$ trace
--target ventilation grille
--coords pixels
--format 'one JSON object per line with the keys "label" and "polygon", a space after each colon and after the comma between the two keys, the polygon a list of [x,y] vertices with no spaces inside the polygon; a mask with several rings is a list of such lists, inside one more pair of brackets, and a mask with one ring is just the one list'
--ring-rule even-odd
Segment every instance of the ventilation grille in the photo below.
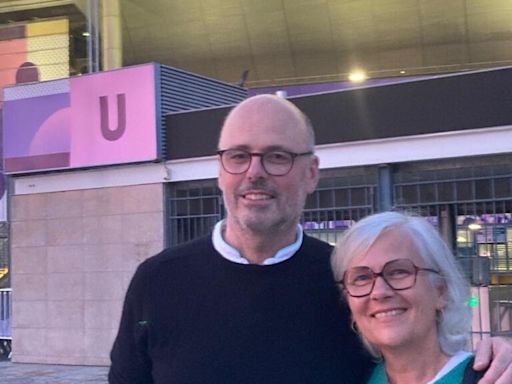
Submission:
{"label": "ventilation grille", "polygon": [[[247,90],[241,87],[198,75],[168,66],[159,65],[160,69],[160,125],[165,128],[165,116],[169,113],[215,107],[236,104],[247,97]],[[162,158],[166,158],[166,133],[163,127],[161,134],[161,152]]]}

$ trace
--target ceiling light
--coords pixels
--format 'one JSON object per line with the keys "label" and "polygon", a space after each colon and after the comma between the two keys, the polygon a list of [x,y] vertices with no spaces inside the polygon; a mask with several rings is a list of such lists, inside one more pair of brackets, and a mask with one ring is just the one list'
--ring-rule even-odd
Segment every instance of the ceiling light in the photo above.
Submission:
{"label": "ceiling light", "polygon": [[363,82],[367,79],[367,77],[366,73],[362,70],[354,70],[348,75],[348,79],[352,82],[358,83]]}

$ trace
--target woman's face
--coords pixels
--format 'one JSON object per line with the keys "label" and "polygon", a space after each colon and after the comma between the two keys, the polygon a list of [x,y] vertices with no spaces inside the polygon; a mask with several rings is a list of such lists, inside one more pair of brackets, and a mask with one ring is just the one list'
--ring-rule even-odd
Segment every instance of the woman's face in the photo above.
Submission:
{"label": "woman's face", "polygon": [[[380,276],[376,278],[374,287],[370,294],[364,297],[352,297],[346,293],[353,318],[359,330],[364,337],[383,352],[394,349],[415,346],[419,347],[437,344],[436,311],[443,308],[445,304],[441,288],[437,288],[430,282],[428,274],[433,272],[418,271],[415,284],[410,288],[403,290],[394,290]],[[395,259],[410,259],[417,267],[429,267],[422,259],[407,236],[397,230],[392,230],[381,235],[374,243],[365,254],[356,257],[349,267],[364,266],[368,267],[375,272],[381,272],[384,265],[388,262]]]}

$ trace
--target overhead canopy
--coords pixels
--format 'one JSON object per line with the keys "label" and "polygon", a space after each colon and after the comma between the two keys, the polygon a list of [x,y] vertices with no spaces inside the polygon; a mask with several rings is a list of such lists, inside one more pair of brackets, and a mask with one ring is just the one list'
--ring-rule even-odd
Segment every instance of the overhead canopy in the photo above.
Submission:
{"label": "overhead canopy", "polygon": [[226,0],[194,0],[180,1],[158,0],[122,0],[124,60],[127,65],[153,60],[230,82],[238,82],[244,70],[249,69],[247,85],[251,87],[302,82],[345,80],[349,71],[356,67],[363,67],[373,77],[383,77],[456,71],[512,64],[512,2],[508,0],[428,0]]}

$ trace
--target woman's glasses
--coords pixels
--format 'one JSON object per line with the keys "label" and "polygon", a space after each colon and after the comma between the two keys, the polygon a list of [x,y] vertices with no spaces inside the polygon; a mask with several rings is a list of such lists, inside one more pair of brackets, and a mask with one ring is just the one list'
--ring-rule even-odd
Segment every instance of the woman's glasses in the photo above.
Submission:
{"label": "woman's glasses", "polygon": [[410,259],[395,259],[386,263],[380,272],[375,272],[370,268],[365,266],[361,266],[350,268],[344,273],[343,278],[340,282],[349,295],[353,297],[363,297],[369,295],[372,291],[375,285],[376,278],[380,276],[393,290],[403,290],[411,288],[415,285],[418,271],[425,271],[439,274],[440,272],[434,269],[418,267]]}

